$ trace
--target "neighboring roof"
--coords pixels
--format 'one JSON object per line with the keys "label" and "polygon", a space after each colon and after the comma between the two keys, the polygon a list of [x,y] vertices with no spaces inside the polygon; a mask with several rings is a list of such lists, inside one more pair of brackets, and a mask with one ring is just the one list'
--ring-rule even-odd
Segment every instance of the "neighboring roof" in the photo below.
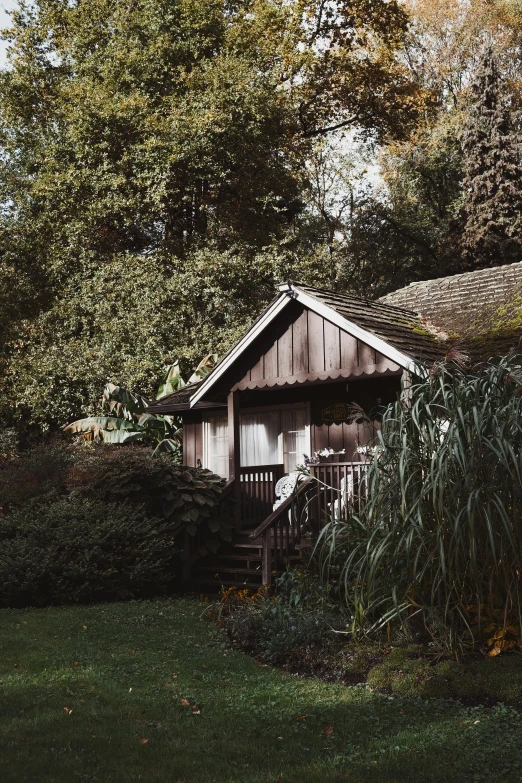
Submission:
{"label": "neighboring roof", "polygon": [[189,407],[190,399],[203,381],[201,380],[189,384],[171,394],[165,396],[151,404],[147,409],[147,412],[152,413],[162,413],[164,408],[169,408],[169,410],[176,410],[179,405],[181,410]]}
{"label": "neighboring roof", "polygon": [[474,359],[486,359],[494,355],[501,355],[518,346],[522,333],[522,262],[415,283],[391,293],[378,300],[382,304],[404,307],[417,311],[427,324],[446,333],[450,343],[456,343]]}

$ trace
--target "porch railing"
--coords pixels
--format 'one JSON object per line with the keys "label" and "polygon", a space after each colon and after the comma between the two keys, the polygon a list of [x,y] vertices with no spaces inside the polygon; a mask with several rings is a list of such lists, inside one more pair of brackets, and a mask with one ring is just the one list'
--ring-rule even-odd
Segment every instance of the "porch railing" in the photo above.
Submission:
{"label": "porch railing", "polygon": [[317,479],[318,485],[311,512],[314,519],[322,526],[327,518],[334,516],[342,518],[353,512],[360,512],[368,497],[367,471],[369,466],[369,462],[341,462],[337,463],[324,463],[310,466],[311,475]]}
{"label": "porch railing", "polygon": [[254,546],[259,540],[262,547],[262,574],[263,584],[267,585],[271,584],[273,569],[282,569],[285,563],[299,551],[302,540],[302,533],[306,527],[307,511],[310,501],[309,495],[314,492],[316,483],[312,477],[307,477],[296,488],[293,494],[279,505],[250,535]]}
{"label": "porch railing", "polygon": [[257,526],[271,514],[275,500],[275,489],[277,482],[284,474],[284,464],[275,464],[271,465],[241,467],[240,471],[241,491],[241,523],[243,528]]}

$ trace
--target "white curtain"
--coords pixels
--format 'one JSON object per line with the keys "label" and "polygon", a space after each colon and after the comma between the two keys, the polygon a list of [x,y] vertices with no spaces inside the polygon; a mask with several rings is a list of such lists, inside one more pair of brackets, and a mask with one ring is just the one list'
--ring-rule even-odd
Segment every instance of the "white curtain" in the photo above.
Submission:
{"label": "white curtain", "polygon": [[[290,472],[304,462],[305,453],[309,453],[309,446],[307,438],[307,415],[305,407],[293,409],[277,409],[267,412],[247,414],[241,414],[240,425],[240,443],[241,465],[245,467],[284,463],[285,472]],[[228,429],[228,416],[209,416],[205,423],[205,466],[219,475],[228,478],[229,474]]]}
{"label": "white curtain", "polygon": [[206,467],[215,473],[225,478],[229,477],[228,429],[228,421],[227,416],[210,416],[205,423],[205,455]]}
{"label": "white curtain", "polygon": [[241,461],[242,466],[254,466],[274,464],[279,463],[279,447],[280,419],[278,411],[263,413],[241,415],[240,437]]}
{"label": "white curtain", "polygon": [[286,472],[290,472],[296,469],[297,465],[303,464],[307,449],[306,438],[306,413],[304,408],[293,409],[282,411],[282,417],[281,427],[283,435],[283,460]]}

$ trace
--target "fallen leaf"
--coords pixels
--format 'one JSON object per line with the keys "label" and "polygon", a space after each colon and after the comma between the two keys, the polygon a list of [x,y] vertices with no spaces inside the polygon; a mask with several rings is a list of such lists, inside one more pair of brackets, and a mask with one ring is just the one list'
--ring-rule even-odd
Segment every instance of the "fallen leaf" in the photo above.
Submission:
{"label": "fallen leaf", "polygon": [[85,631],[87,628],[87,627],[88,626],[84,625],[82,626]]}
{"label": "fallen leaf", "polygon": [[184,706],[190,706],[190,702],[187,699],[183,698],[181,700],[181,704]]}
{"label": "fallen leaf", "polygon": [[198,715],[202,714],[201,713],[201,709],[195,705],[193,705],[192,708],[192,713]]}
{"label": "fallen leaf", "polygon": [[327,736],[329,736],[335,732],[331,726],[328,726],[322,729],[322,735]]}
{"label": "fallen leaf", "polygon": [[297,716],[296,720],[299,721],[306,719],[308,716],[308,714],[304,714],[304,715]]}
{"label": "fallen leaf", "polygon": [[65,708],[64,706],[64,710],[68,716],[69,715],[72,713],[72,709],[66,706]]}
{"label": "fallen leaf", "polygon": [[144,738],[140,738],[140,740],[139,740],[141,744],[146,744],[148,743],[148,739]]}
{"label": "fallen leaf", "polygon": [[172,674],[171,676],[172,678],[176,678],[179,676],[176,674]]}

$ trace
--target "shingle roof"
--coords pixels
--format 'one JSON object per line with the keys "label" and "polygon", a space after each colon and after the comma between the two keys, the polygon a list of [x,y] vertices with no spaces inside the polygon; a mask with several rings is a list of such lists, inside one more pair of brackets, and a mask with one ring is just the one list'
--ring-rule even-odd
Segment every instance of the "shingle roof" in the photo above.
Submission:
{"label": "shingle roof", "polygon": [[411,309],[389,303],[364,299],[350,295],[316,288],[296,282],[296,287],[334,310],[349,321],[381,338],[398,350],[416,360],[431,362],[442,358],[445,353],[445,348],[435,331],[430,329],[423,320]]}
{"label": "shingle roof", "polygon": [[170,409],[175,405],[188,405],[191,397],[202,382],[202,380],[188,384],[170,395],[167,395],[156,401],[147,408],[147,412],[154,413],[162,413],[164,408],[168,407]]}
{"label": "shingle roof", "polygon": [[384,296],[377,301],[383,304],[409,308],[418,312],[425,322],[446,333],[453,343],[457,342],[474,358],[487,358],[505,353],[518,346],[522,333],[522,263],[508,265],[486,269],[415,283]]}

